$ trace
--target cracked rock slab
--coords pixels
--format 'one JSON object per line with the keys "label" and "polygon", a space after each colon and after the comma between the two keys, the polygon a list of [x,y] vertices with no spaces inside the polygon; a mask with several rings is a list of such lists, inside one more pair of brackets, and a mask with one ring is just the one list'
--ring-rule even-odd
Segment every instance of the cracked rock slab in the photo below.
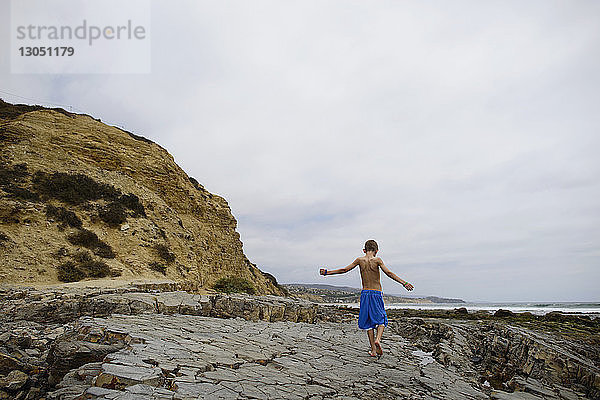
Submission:
{"label": "cracked rock slab", "polygon": [[[417,349],[409,341],[392,332],[386,332],[383,343],[385,353],[381,360],[368,355],[369,344],[365,333],[359,330],[354,323],[306,323],[249,321],[241,319],[225,319],[188,315],[143,314],[139,315],[116,315],[106,318],[83,318],[72,327],[79,332],[99,332],[106,337],[117,337],[110,332],[119,332],[122,337],[132,338],[127,347],[106,356],[92,384],[82,383],[80,394],[59,395],[50,394],[49,398],[66,400],[78,398],[99,399],[282,399],[386,398],[395,399],[490,399],[482,390],[436,361],[423,366],[419,357],[412,353]],[[70,379],[78,374],[69,374]]]}

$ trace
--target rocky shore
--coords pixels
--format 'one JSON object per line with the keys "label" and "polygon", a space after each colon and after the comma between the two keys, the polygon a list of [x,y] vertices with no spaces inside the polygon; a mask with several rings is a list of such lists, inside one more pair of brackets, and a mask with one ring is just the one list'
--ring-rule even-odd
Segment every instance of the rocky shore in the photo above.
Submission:
{"label": "rocky shore", "polygon": [[390,324],[384,336],[384,357],[369,357],[367,336],[357,329],[355,310],[331,307],[274,296],[200,295],[183,291],[181,285],[162,283],[109,288],[74,288],[58,287],[42,289],[7,287],[0,290],[0,399],[194,399],[211,398],[301,399],[360,398],[398,399],[600,399],[600,353],[598,321],[557,314],[541,317],[514,315],[504,313],[475,315],[464,310],[434,311],[399,310],[389,312]]}

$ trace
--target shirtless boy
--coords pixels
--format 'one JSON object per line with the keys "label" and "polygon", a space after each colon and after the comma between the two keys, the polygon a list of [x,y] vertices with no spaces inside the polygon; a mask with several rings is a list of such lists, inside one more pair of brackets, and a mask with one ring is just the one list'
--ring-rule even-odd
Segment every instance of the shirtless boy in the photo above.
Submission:
{"label": "shirtless boy", "polygon": [[400,278],[386,267],[381,258],[376,257],[378,246],[375,240],[369,240],[365,243],[364,250],[365,256],[357,258],[349,265],[343,268],[332,270],[320,269],[320,275],[332,275],[345,273],[351,270],[357,266],[360,266],[360,270],[362,286],[358,324],[359,328],[367,331],[368,336],[371,347],[370,356],[381,356],[383,352],[381,345],[381,340],[385,326],[388,324],[387,315],[385,311],[382,295],[382,289],[380,281],[380,267],[387,276],[403,285],[408,291],[413,290],[413,286]]}

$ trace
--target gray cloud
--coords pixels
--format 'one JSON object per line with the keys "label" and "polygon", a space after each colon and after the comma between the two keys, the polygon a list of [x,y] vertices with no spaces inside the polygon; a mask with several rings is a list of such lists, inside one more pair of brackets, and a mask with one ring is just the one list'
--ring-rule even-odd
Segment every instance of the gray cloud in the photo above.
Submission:
{"label": "gray cloud", "polygon": [[[239,221],[239,229],[249,258],[284,282],[319,282],[318,265],[343,266],[359,255],[365,239],[377,238],[388,266],[415,285],[415,294],[448,296],[476,300],[598,300],[600,236],[598,137],[599,74],[600,4],[593,2],[382,2],[370,3],[347,1],[153,2],[152,75],[10,75],[7,59],[1,60],[3,90],[76,107],[159,142],[173,154],[180,165],[209,189],[226,197]],[[327,283],[360,285],[355,271],[348,275],[327,279]],[[386,279],[385,291],[401,293],[401,288]]]}

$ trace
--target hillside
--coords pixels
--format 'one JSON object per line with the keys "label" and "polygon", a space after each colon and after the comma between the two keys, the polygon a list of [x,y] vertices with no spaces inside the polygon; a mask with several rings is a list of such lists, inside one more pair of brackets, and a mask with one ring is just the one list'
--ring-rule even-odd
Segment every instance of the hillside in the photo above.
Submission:
{"label": "hillside", "polygon": [[108,126],[87,115],[73,114],[61,109],[47,109],[39,106],[13,105],[0,100],[0,282],[17,283],[53,283],[105,276],[160,278],[187,282],[200,287],[211,287],[220,277],[238,277],[251,282],[258,294],[283,294],[274,277],[262,272],[245,257],[236,227],[237,223],[225,199],[209,192],[181,169],[167,151],[152,141],[114,127]]}
{"label": "hillside", "polygon": [[[308,284],[294,283],[282,285],[287,289],[291,296],[299,298],[318,302],[335,303],[354,303],[359,301],[361,289],[345,286],[337,286],[325,284]],[[384,300],[389,303],[416,303],[420,304],[427,303],[466,303],[461,299],[445,298],[434,296],[429,296],[423,297],[391,295],[384,292]]]}

